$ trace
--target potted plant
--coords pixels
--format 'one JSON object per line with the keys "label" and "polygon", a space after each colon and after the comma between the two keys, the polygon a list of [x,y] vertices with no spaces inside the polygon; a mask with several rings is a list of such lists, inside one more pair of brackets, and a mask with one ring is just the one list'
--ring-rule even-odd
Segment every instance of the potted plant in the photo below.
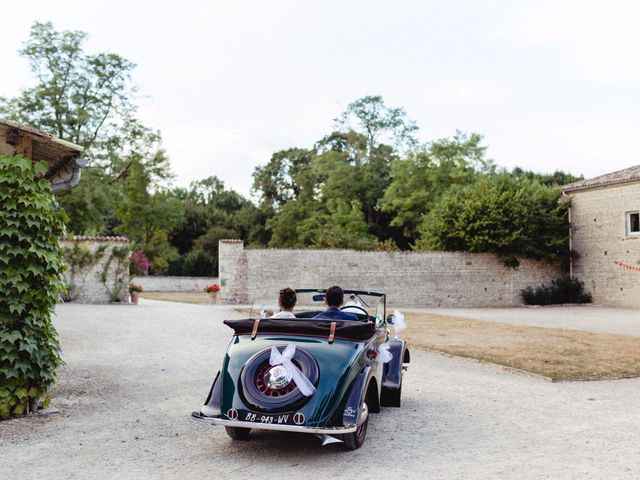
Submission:
{"label": "potted plant", "polygon": [[144,290],[142,286],[138,284],[132,283],[129,286],[129,291],[131,298],[131,302],[134,304],[138,304],[139,298],[139,293],[143,292]]}
{"label": "potted plant", "polygon": [[216,284],[212,284],[205,287],[204,291],[208,293],[210,297],[210,303],[213,304],[219,304],[220,302],[220,287]]}

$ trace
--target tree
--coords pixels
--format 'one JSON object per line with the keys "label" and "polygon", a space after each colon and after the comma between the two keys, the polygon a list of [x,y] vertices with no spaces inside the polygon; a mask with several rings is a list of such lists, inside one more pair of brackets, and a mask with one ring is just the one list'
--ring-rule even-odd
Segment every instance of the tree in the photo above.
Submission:
{"label": "tree", "polygon": [[481,143],[483,138],[477,134],[468,135],[457,131],[453,137],[438,139],[411,153],[404,159],[393,162],[391,169],[391,181],[381,201],[382,210],[393,215],[391,226],[400,228],[404,237],[400,242],[402,247],[406,248],[417,240],[417,230],[424,215],[428,214],[440,197],[453,185],[467,185],[472,183],[482,174],[490,173],[494,168],[492,162],[485,159],[486,148]]}
{"label": "tree", "polygon": [[173,198],[168,192],[158,191],[151,194],[149,188],[151,174],[138,162],[133,162],[130,166],[123,190],[123,199],[116,206],[115,214],[120,224],[115,228],[116,232],[126,235],[136,246],[142,248],[151,261],[152,272],[161,274],[166,272],[170,261],[177,257],[177,251],[169,242],[169,233],[182,219],[182,205]]}
{"label": "tree", "polygon": [[215,226],[208,229],[206,233],[199,237],[195,242],[193,247],[185,257],[182,266],[184,274],[196,276],[218,276],[218,255],[219,241],[222,239],[235,239],[239,238],[238,233],[233,230],[223,227]]}
{"label": "tree", "polygon": [[561,186],[584,179],[584,176],[575,176],[567,172],[559,170],[554,171],[552,174],[542,174],[531,171],[525,170],[519,167],[516,167],[508,173],[515,178],[526,178],[530,180],[536,180],[542,184],[548,186]]}
{"label": "tree", "polygon": [[288,202],[297,199],[305,189],[312,189],[316,179],[311,174],[312,160],[316,151],[298,148],[292,148],[274,153],[268,163],[261,167],[256,167],[253,174],[253,190],[257,193],[263,208],[274,210],[280,208]]}
{"label": "tree", "polygon": [[227,189],[221,180],[214,176],[191,183],[190,188],[176,188],[171,191],[172,197],[184,207],[181,221],[171,229],[169,238],[172,246],[176,247],[180,256],[170,262],[169,273],[175,275],[214,275],[217,270],[217,241],[221,238],[243,238],[248,244],[263,246],[268,242],[265,227],[266,218],[262,215],[262,211],[251,202],[235,191]]}
{"label": "tree", "polygon": [[62,139],[83,146],[87,157],[91,159],[90,166],[83,170],[83,187],[57,194],[63,207],[75,215],[69,229],[75,233],[104,233],[118,197],[118,190],[133,162],[140,163],[150,174],[150,185],[159,185],[171,177],[168,160],[162,148],[160,133],[146,127],[136,118],[137,108],[134,102],[137,93],[130,77],[135,65],[117,54],[106,52],[90,55],[82,51],[87,34],[79,31],[56,31],[51,23],[35,22],[32,27],[29,38],[20,54],[28,60],[36,80],[36,85],[25,89],[15,98],[0,98],[0,116],[50,132]]}
{"label": "tree", "polygon": [[93,55],[84,54],[82,46],[87,37],[86,33],[78,31],[56,31],[51,22],[42,23],[37,22],[32,25],[30,36],[25,46],[19,53],[30,62],[31,69],[38,81],[36,86],[23,90],[19,96],[6,102],[4,112],[16,119],[53,133],[58,137],[88,148],[105,136],[109,129],[119,130],[115,124],[120,118],[128,116],[134,109],[129,98],[133,92],[130,81],[130,74],[135,65],[116,54],[104,53]]}
{"label": "tree", "polygon": [[366,151],[368,156],[381,141],[396,148],[410,148],[416,145],[414,134],[418,129],[415,122],[408,120],[405,110],[400,107],[388,107],[379,95],[369,95],[356,100],[348,105],[345,111],[335,121],[338,130],[342,132],[362,132],[366,137]]}
{"label": "tree", "polygon": [[373,248],[378,240],[384,241],[397,235],[398,231],[390,226],[391,215],[382,211],[380,201],[389,183],[391,165],[398,157],[394,148],[383,141],[405,146],[415,143],[412,134],[417,128],[413,122],[407,120],[403,109],[387,107],[380,96],[368,96],[351,103],[336,122],[337,130],[319,140],[312,149],[294,148],[275,153],[268,164],[255,170],[253,187],[260,200],[260,207],[268,218],[267,227],[271,234],[269,245],[276,247],[297,247],[331,245],[359,248]]}
{"label": "tree", "polygon": [[297,226],[311,215],[318,205],[315,199],[315,190],[319,180],[313,170],[313,160],[316,154],[314,150],[293,148],[274,153],[267,164],[254,170],[253,177],[253,189],[260,201],[259,207],[266,222],[266,228],[269,234],[269,245],[273,247],[297,247],[308,246],[308,242],[301,238],[297,230]]}
{"label": "tree", "polygon": [[568,202],[560,202],[560,189],[546,186],[534,180],[516,179],[507,174],[481,177],[472,185],[455,187],[445,193],[424,220],[419,230],[421,237],[417,245],[420,249],[495,253],[508,265],[517,266],[517,256],[555,261],[567,258],[569,254],[567,214]]}

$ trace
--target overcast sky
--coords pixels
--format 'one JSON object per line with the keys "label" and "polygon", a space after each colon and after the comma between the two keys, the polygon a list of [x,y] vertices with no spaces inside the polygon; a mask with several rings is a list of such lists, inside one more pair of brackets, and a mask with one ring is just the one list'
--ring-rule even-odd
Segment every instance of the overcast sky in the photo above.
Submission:
{"label": "overcast sky", "polygon": [[452,135],[456,129],[484,134],[489,157],[506,168],[518,165],[541,172],[561,169],[590,177],[640,163],[636,146],[640,133],[640,27],[640,3],[631,1],[405,1],[327,0],[196,1],[81,1],[29,0],[25,2],[2,2],[0,37],[0,96],[12,96],[33,83],[26,62],[16,55],[34,21],[52,21],[56,28],[88,31],[87,52],[113,51],[138,64],[133,76],[143,95],[140,114],[147,125],[161,130],[179,185],[214,174],[244,194],[249,193],[253,168],[268,161],[273,151],[294,146],[307,147],[331,130],[332,121],[350,101],[365,95],[381,94],[389,105],[405,107],[409,117],[418,123],[420,141]]}

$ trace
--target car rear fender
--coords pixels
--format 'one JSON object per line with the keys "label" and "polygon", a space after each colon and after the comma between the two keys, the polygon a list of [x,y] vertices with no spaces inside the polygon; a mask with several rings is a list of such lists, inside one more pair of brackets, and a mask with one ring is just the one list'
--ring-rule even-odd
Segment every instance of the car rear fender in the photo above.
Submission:
{"label": "car rear fender", "polygon": [[375,412],[379,412],[378,390],[375,379],[372,374],[371,367],[367,364],[360,372],[352,383],[347,395],[347,400],[342,415],[343,426],[359,424],[363,413],[362,408],[362,404],[366,401],[368,404],[369,411]]}
{"label": "car rear fender", "polygon": [[409,351],[404,340],[399,338],[388,339],[389,351],[393,357],[384,367],[382,383],[382,389],[395,390],[401,387],[403,363],[409,363],[410,358]]}
{"label": "car rear fender", "polygon": [[220,371],[218,371],[215,378],[208,395],[201,410],[201,413],[206,416],[212,417],[221,415],[221,390]]}

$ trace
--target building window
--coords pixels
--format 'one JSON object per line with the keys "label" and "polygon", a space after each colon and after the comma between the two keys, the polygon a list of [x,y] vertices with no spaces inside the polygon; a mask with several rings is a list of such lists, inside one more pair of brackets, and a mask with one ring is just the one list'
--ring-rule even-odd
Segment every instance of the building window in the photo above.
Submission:
{"label": "building window", "polygon": [[640,212],[636,211],[637,212],[627,212],[627,235],[640,235]]}

